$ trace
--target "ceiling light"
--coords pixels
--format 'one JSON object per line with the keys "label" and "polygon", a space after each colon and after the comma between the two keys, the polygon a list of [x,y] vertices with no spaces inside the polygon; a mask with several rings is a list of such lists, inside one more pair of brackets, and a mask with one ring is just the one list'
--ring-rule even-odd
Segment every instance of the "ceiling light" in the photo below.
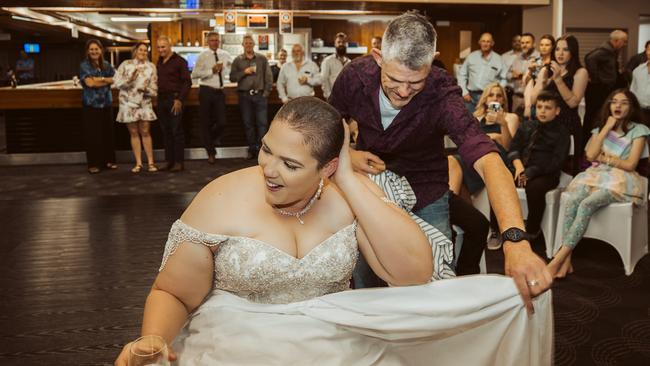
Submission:
{"label": "ceiling light", "polygon": [[32,22],[37,21],[34,19],[20,16],[12,15],[11,18],[15,20],[27,21]]}
{"label": "ceiling light", "polygon": [[167,22],[172,20],[172,18],[170,17],[111,17],[111,21],[116,22]]}
{"label": "ceiling light", "polygon": [[148,29],[146,28],[136,28],[135,31],[137,33],[147,33],[148,31]]}

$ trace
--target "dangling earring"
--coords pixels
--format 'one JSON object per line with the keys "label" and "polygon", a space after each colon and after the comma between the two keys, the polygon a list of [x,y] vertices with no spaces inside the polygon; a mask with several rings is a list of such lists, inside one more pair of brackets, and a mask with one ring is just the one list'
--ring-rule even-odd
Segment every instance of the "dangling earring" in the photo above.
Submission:
{"label": "dangling earring", "polygon": [[322,192],[322,189],[324,185],[324,180],[321,178],[320,180],[318,189],[316,195],[316,199],[319,200],[320,200]]}

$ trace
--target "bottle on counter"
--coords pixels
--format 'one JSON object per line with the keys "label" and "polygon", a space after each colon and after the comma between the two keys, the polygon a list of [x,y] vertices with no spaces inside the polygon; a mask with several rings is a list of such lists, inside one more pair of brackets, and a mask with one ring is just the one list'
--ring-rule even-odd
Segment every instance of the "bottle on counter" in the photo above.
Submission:
{"label": "bottle on counter", "polygon": [[11,88],[17,88],[18,83],[17,81],[16,74],[15,74],[12,69],[9,74],[9,76],[10,84]]}
{"label": "bottle on counter", "polygon": [[73,85],[74,87],[78,87],[79,85],[79,79],[75,74],[75,77],[74,75],[72,79]]}

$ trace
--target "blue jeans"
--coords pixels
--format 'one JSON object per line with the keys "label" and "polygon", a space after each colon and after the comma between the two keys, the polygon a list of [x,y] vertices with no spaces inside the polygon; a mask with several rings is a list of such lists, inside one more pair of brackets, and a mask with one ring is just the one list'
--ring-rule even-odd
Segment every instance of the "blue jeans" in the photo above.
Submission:
{"label": "blue jeans", "polygon": [[470,113],[474,113],[475,110],[479,100],[482,94],[482,91],[469,91],[469,93],[471,100],[470,102],[465,102],[465,105],[467,109]]}
{"label": "blue jeans", "polygon": [[261,94],[251,95],[246,92],[239,92],[239,104],[245,131],[247,142],[249,146],[249,151],[255,153],[260,149],[262,137],[265,135],[268,129],[268,119],[267,115],[268,103],[267,98]]}
{"label": "blue jeans", "polygon": [[448,190],[444,195],[437,200],[414,213],[428,223],[435,227],[449,239],[452,237],[450,224],[449,211],[449,198],[450,194]]}
{"label": "blue jeans", "polygon": [[[446,192],[442,197],[425,207],[414,213],[425,221],[432,225],[444,234],[447,238],[451,238],[451,232],[449,214],[449,197],[450,193]],[[387,284],[377,276],[372,270],[362,255],[360,255],[353,273],[353,280],[356,288],[384,287]]]}

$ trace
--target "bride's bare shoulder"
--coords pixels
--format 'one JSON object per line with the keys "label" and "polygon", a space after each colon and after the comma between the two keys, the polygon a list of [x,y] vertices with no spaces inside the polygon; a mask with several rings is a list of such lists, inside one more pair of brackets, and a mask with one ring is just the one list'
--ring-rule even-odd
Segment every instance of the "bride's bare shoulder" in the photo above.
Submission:
{"label": "bride's bare shoulder", "polygon": [[255,192],[259,192],[259,187],[263,182],[259,173],[259,167],[255,166],[236,171],[219,177],[208,184],[196,195],[181,217],[183,222],[197,229],[205,232],[222,233],[229,222],[235,212],[244,208],[243,206],[255,196]]}

